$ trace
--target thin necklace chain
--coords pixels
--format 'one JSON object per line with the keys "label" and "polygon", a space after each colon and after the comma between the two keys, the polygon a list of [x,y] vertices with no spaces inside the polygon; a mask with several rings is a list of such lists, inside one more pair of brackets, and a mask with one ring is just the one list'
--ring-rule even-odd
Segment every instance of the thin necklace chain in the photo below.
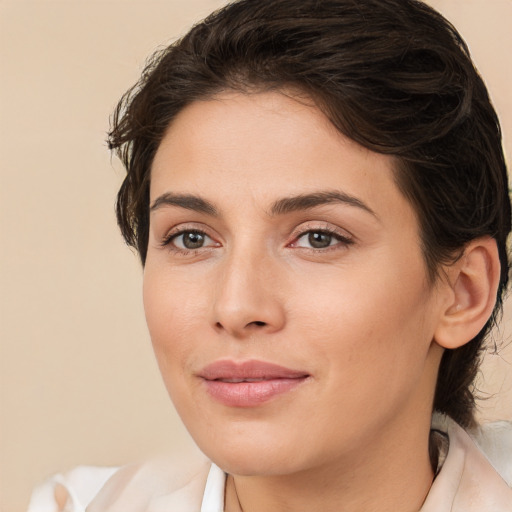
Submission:
{"label": "thin necklace chain", "polygon": [[236,486],[236,483],[234,478],[231,474],[230,477],[232,480],[233,487],[237,503],[239,511],[240,512],[244,512],[241,504]]}

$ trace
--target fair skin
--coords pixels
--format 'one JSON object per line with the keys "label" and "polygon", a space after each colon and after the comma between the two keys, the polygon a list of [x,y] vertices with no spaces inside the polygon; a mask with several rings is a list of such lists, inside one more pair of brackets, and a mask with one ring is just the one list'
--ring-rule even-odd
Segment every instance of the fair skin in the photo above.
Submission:
{"label": "fair skin", "polygon": [[[393,175],[394,158],[371,152],[339,134],[317,108],[277,92],[249,94],[226,92],[212,99],[194,103],[183,110],[169,128],[157,152],[151,171],[151,200],[150,237],[144,275],[144,302],[151,338],[168,391],[187,428],[203,452],[229,474],[226,490],[226,511],[415,511],[419,510],[434,478],[428,456],[429,425],[437,372],[443,349],[436,337],[455,343],[446,314],[460,315],[469,308],[454,305],[460,295],[476,306],[466,282],[458,285],[467,257],[434,284],[429,282],[421,250],[417,219],[411,205],[400,193]],[[489,251],[480,243],[474,259],[487,273]],[[241,375],[269,365],[277,375]],[[467,341],[467,328],[459,339]]]}

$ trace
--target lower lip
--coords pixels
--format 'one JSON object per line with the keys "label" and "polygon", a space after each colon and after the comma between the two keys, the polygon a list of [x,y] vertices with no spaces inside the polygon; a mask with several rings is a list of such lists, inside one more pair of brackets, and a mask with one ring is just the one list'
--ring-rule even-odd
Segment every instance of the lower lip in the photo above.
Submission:
{"label": "lower lip", "polygon": [[234,407],[254,407],[264,403],[278,396],[291,391],[307,380],[306,376],[298,378],[280,378],[261,381],[232,383],[216,380],[204,380],[208,393],[216,400],[227,406]]}

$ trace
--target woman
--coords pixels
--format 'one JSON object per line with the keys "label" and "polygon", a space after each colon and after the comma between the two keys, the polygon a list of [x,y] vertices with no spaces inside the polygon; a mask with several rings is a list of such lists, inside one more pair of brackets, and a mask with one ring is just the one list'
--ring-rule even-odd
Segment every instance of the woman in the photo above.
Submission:
{"label": "woman", "polygon": [[[498,120],[463,41],[452,26],[431,8],[412,0],[302,0],[241,0],[213,14],[176,43],[154,57],[137,85],[124,96],[115,113],[109,143],[126,165],[127,175],[118,197],[117,218],[126,241],[138,250],[144,269],[144,303],[149,330],[167,389],[184,423],[206,458],[178,465],[160,462],[116,472],[87,510],[270,511],[333,510],[360,511],[512,511],[512,492],[504,479],[510,470],[510,456],[489,462],[475,443],[485,447],[498,436],[476,429],[472,387],[485,337],[498,315],[508,278],[506,239],[510,229],[510,204]],[[63,508],[74,499],[60,488]],[[510,445],[510,429],[500,435]]]}

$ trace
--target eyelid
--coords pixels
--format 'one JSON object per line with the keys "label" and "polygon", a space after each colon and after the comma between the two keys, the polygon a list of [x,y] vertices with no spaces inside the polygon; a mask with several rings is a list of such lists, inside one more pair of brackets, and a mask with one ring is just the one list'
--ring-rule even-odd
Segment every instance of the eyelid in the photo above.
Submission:
{"label": "eyelid", "polygon": [[[184,230],[186,231],[179,232],[167,238],[164,245],[172,245],[173,249],[180,251],[194,251],[211,248],[217,245],[211,237],[207,234],[203,232],[196,230]],[[186,247],[182,247],[176,242],[181,238],[190,233],[193,233],[201,235],[205,241],[205,245],[195,248],[190,249]],[[206,243],[207,239],[214,243]],[[185,245],[183,240],[181,245]]]}
{"label": "eyelid", "polygon": [[[355,243],[355,238],[352,234],[345,230],[325,222],[307,222],[309,223],[302,224],[293,230],[291,237],[293,241],[286,245],[290,247],[299,247],[295,245],[298,241],[301,238],[309,233],[314,232],[326,233],[338,239],[341,244],[349,245]],[[310,249],[314,251],[324,251],[330,248],[334,248],[338,246],[338,244],[321,249],[303,247],[306,249]]]}
{"label": "eyelid", "polygon": [[[187,249],[187,251],[206,249],[222,245],[216,239],[216,238],[206,226],[196,223],[181,223],[167,230],[160,240],[159,244],[163,247],[170,247],[172,244],[172,240],[188,232],[196,232],[201,234],[213,241],[215,243],[196,249]],[[173,250],[179,251],[183,251],[185,250],[175,246],[173,246]]]}

